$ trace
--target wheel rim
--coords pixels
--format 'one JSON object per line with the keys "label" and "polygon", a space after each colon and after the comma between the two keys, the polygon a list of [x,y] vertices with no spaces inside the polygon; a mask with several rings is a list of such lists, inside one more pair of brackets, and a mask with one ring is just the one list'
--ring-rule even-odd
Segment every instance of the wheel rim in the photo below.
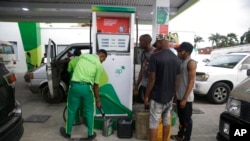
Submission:
{"label": "wheel rim", "polygon": [[50,95],[50,92],[49,91],[45,93],[45,97],[50,100],[52,99]]}
{"label": "wheel rim", "polygon": [[220,102],[225,100],[228,94],[228,92],[226,88],[224,87],[219,87],[215,90],[214,95],[215,100]]}
{"label": "wheel rim", "polygon": [[54,98],[52,98],[50,93],[49,90],[46,94],[46,97],[51,100],[55,100],[59,98],[61,97],[57,95],[54,95]]}
{"label": "wheel rim", "polygon": [[61,101],[62,100],[62,96],[61,98],[60,94],[55,95],[53,99],[51,96],[49,90],[46,89],[46,90],[43,95],[44,98],[47,102],[52,103],[57,103]]}

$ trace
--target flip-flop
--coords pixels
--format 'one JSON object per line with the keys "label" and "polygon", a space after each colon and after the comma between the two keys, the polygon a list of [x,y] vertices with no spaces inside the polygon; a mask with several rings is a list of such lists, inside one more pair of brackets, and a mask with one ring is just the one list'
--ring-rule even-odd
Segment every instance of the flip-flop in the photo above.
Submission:
{"label": "flip-flop", "polygon": [[171,137],[170,138],[177,141],[182,141],[184,140],[177,135],[171,135]]}

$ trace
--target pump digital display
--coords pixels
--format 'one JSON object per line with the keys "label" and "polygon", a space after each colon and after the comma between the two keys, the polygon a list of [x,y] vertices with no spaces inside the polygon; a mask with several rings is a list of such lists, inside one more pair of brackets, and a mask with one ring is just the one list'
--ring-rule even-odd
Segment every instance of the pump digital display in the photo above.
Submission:
{"label": "pump digital display", "polygon": [[97,49],[104,49],[109,52],[129,52],[130,46],[130,35],[128,34],[112,34],[98,33],[97,36]]}

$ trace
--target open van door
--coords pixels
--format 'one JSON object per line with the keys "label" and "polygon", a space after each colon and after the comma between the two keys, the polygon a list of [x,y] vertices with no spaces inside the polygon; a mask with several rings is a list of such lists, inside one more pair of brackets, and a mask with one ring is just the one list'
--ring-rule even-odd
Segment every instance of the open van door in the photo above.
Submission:
{"label": "open van door", "polygon": [[45,87],[42,92],[43,98],[49,103],[58,103],[62,101],[64,96],[64,92],[63,91],[60,87],[60,76],[61,72],[60,71],[61,66],[59,65],[58,64],[55,58],[56,58],[56,45],[54,41],[50,39],[49,39],[47,51],[47,60],[46,69],[48,81],[48,85],[46,86]]}
{"label": "open van door", "polygon": [[74,55],[73,55],[76,50],[80,50],[82,54],[87,53],[92,53],[92,48],[90,44],[84,43],[79,43],[71,44],[62,51],[56,55],[57,48],[55,43],[50,39],[48,44],[47,51],[47,60],[46,69],[48,81],[48,85],[44,86],[42,89],[42,94],[45,101],[49,103],[57,103],[61,102],[66,95],[67,92],[70,84],[70,74],[67,70],[69,61],[73,58],[74,58]]}

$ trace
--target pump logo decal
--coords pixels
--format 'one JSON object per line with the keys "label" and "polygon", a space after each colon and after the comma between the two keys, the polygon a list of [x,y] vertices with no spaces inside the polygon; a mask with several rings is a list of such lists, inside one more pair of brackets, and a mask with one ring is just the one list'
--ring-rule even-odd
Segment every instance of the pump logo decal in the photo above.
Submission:
{"label": "pump logo decal", "polygon": [[119,75],[122,74],[125,69],[125,66],[121,66],[121,67],[115,70],[115,74]]}

